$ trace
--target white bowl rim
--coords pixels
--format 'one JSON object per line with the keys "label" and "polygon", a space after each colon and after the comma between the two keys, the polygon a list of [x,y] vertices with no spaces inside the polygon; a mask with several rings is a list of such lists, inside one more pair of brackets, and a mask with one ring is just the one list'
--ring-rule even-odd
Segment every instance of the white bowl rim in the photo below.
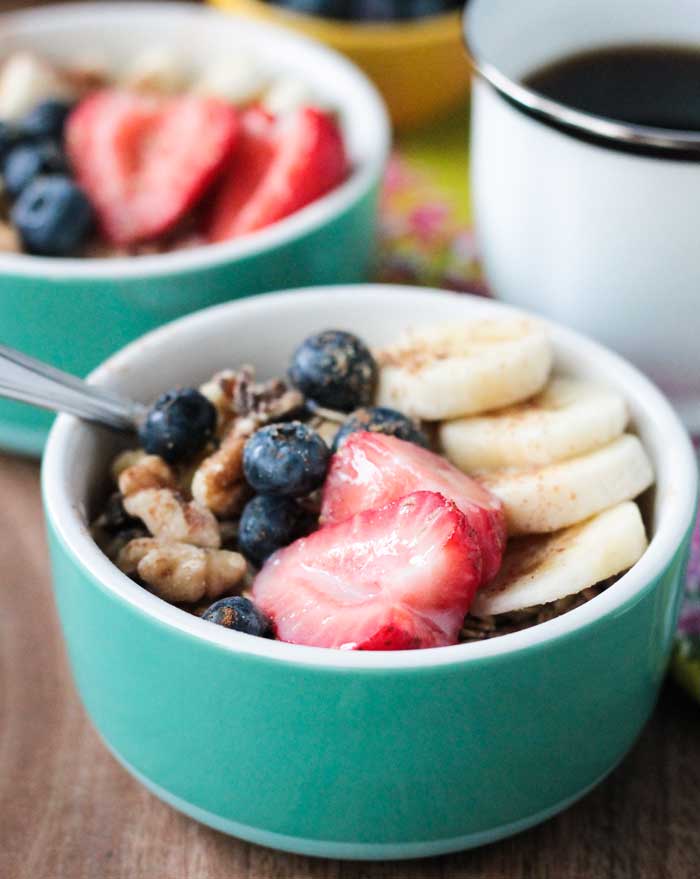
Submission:
{"label": "white bowl rim", "polygon": [[137,16],[190,16],[194,19],[220,19],[222,24],[249,31],[252,38],[264,39],[266,33],[304,47],[306,52],[331,61],[353,80],[353,87],[364,102],[368,123],[362,131],[367,143],[367,158],[354,169],[346,182],[306,207],[266,228],[230,241],[152,255],[93,258],[64,258],[44,257],[27,254],[0,254],[0,279],[3,275],[60,280],[113,280],[117,282],[125,278],[144,278],[199,271],[255,256],[268,250],[282,246],[321,227],[347,210],[379,183],[390,152],[391,128],[386,107],[376,88],[359,68],[336,51],[309,38],[277,25],[255,21],[209,7],[179,2],[111,2],[105,3],[83,2],[1,13],[0,27],[5,32],[35,19],[42,23],[58,17],[61,22],[72,16],[79,28],[81,18],[110,15]]}
{"label": "white bowl rim", "polygon": [[[604,365],[648,413],[653,411],[654,421],[666,439],[665,453],[675,489],[665,503],[668,507],[641,560],[605,592],[581,606],[551,620],[524,630],[483,641],[410,651],[382,652],[359,652],[295,645],[233,632],[204,621],[161,600],[138,585],[120,571],[98,548],[68,491],[65,464],[72,437],[81,422],[69,415],[60,415],[51,429],[42,464],[42,488],[48,517],[66,551],[103,588],[147,616],[186,635],[235,653],[319,668],[341,668],[356,671],[418,669],[487,659],[540,646],[572,633],[604,617],[613,616],[627,603],[634,600],[670,563],[695,519],[698,487],[698,471],[693,447],[687,432],[669,402],[650,380],[624,359],[590,339],[560,325],[537,317],[558,343]],[[407,306],[411,298],[428,296],[479,302],[479,309],[500,317],[533,317],[522,310],[483,298],[428,289],[376,284],[307,288],[262,295],[208,308],[152,331],[119,351],[91,373],[89,380],[98,384],[107,381],[126,364],[138,359],[141,346],[152,349],[158,340],[184,328],[204,331],[228,312],[274,307],[276,302],[294,296],[299,304],[312,308],[331,292],[333,296],[371,297],[391,291],[392,297],[405,296]]]}

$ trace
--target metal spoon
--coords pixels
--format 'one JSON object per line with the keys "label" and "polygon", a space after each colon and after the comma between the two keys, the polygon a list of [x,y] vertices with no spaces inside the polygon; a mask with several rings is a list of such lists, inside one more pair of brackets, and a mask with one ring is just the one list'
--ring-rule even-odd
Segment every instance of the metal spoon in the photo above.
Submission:
{"label": "metal spoon", "polygon": [[137,431],[148,410],[144,405],[125,398],[99,387],[90,385],[77,377],[4,345],[0,345],[0,396],[34,405],[51,411],[68,413],[115,430],[133,432]]}

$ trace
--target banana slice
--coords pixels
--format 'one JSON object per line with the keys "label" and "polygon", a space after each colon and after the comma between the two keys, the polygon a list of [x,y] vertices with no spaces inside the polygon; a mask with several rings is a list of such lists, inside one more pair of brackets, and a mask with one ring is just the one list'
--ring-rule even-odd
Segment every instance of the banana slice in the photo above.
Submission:
{"label": "banana slice", "polygon": [[175,49],[162,45],[154,45],[134,57],[123,76],[123,84],[129,88],[166,94],[173,94],[183,90],[187,84],[188,77],[179,53]]}
{"label": "banana slice", "polygon": [[378,405],[394,408],[408,415],[429,420],[439,420],[480,413],[510,405],[525,399],[540,391],[547,381],[552,361],[551,347],[545,330],[533,321],[513,319],[500,321],[486,320],[434,326],[405,333],[395,345],[379,353],[380,373],[377,398]]}
{"label": "banana slice", "polygon": [[239,52],[233,54],[225,61],[214,61],[205,68],[192,88],[195,93],[228,101],[235,104],[246,104],[259,96],[263,91],[267,83],[258,63],[252,54]]}
{"label": "banana slice", "polygon": [[510,535],[550,533],[582,521],[623,501],[635,498],[651,485],[654,479],[651,463],[638,438],[630,434],[624,435],[600,449],[569,460],[530,470],[485,475],[480,481],[503,501]]}
{"label": "banana slice", "polygon": [[638,561],[648,546],[644,526],[637,504],[626,501],[582,523],[550,535],[532,536],[511,541],[508,545],[500,572],[493,582],[479,591],[470,610],[471,615],[481,617],[506,613],[548,603],[579,592],[626,570]]}
{"label": "banana slice", "polygon": [[569,378],[555,377],[540,394],[525,402],[490,415],[447,421],[439,427],[439,441],[449,460],[465,472],[470,473],[545,465],[577,456],[605,445],[621,435],[628,421],[628,412],[624,398],[616,392],[585,381]]}
{"label": "banana slice", "polygon": [[68,85],[50,65],[40,58],[28,52],[17,52],[9,57],[0,70],[0,118],[14,120],[24,115],[40,102],[49,99],[65,99],[73,97],[72,91]]}
{"label": "banana slice", "polygon": [[283,76],[273,81],[263,95],[261,103],[265,110],[275,116],[279,116],[291,113],[305,105],[312,104],[318,107],[319,103],[309,85],[302,80],[287,76]]}

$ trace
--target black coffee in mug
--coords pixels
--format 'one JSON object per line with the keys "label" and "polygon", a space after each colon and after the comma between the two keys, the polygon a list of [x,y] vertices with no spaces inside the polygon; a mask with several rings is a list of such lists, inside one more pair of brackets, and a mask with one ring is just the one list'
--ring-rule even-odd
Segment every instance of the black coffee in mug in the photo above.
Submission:
{"label": "black coffee in mug", "polygon": [[613,45],[606,48],[582,52],[563,58],[536,70],[524,78],[524,84],[544,96],[577,110],[622,122],[661,128],[700,132],[700,48],[669,45]]}

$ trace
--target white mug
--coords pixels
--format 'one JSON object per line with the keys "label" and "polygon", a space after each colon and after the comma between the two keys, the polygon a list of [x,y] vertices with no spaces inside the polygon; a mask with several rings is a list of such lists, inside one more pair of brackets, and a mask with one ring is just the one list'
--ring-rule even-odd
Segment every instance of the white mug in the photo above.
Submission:
{"label": "white mug", "polygon": [[688,44],[700,47],[700,0],[469,0],[465,14],[466,40],[476,71],[472,101],[472,192],[476,227],[488,281],[498,298],[539,312],[593,336],[625,355],[646,371],[669,393],[691,429],[700,430],[700,134],[647,128],[608,121],[546,99],[521,84],[524,77],[547,64],[582,51],[620,44]]}

